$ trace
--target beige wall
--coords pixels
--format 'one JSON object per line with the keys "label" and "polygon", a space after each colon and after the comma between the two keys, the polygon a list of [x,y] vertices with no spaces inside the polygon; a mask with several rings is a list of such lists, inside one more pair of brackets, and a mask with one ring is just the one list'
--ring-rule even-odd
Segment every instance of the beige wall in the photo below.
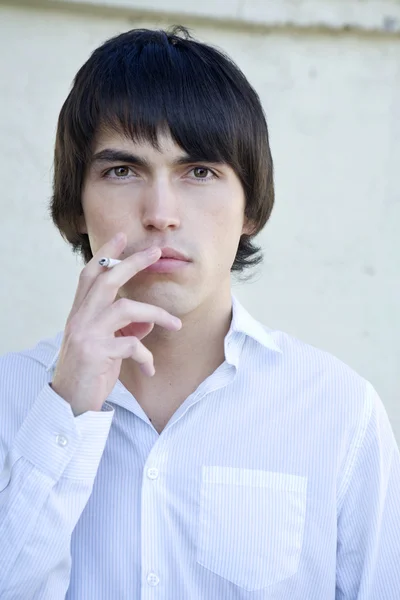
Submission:
{"label": "beige wall", "polygon": [[[270,223],[260,238],[266,254],[265,265],[252,283],[234,287],[238,296],[259,319],[272,327],[280,328],[335,354],[372,381],[382,396],[397,436],[400,441],[400,283],[400,194],[399,190],[400,160],[400,4],[396,2],[274,2],[274,10],[267,12],[262,1],[231,2],[232,13],[224,14],[228,2],[184,2],[91,0],[83,11],[76,0],[65,9],[62,0],[41,3],[43,8],[33,8],[0,5],[0,164],[1,190],[0,253],[13,261],[2,265],[0,328],[0,353],[20,348],[62,329],[72,299],[81,266],[54,229],[46,212],[51,186],[52,151],[57,117],[75,72],[96,46],[112,35],[135,26],[160,26],[176,22],[180,4],[189,15],[181,19],[199,38],[223,47],[239,64],[260,93],[268,119],[276,168],[277,203]],[[159,18],[154,14],[140,15],[144,5],[149,9],[162,9],[165,14]],[[168,7],[176,12],[169,19]]]}

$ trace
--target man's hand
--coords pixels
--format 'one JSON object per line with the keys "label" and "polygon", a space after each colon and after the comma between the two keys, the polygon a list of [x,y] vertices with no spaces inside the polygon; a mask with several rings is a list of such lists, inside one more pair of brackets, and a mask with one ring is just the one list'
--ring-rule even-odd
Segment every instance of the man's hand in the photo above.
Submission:
{"label": "man's hand", "polygon": [[[82,270],[73,305],[67,320],[59,357],[51,385],[55,392],[69,402],[76,416],[87,411],[100,411],[104,402],[112,390],[120,374],[122,360],[130,357],[139,363],[142,371],[149,376],[154,374],[153,356],[140,340],[152,330],[155,324],[175,332],[181,328],[181,321],[160,307],[123,298],[115,301],[119,288],[139,272],[157,261],[161,255],[160,248],[152,248],[135,254],[125,259],[121,263],[106,271],[97,263],[102,256],[117,258],[126,245],[126,235],[119,234],[103,246]],[[135,335],[124,336],[119,334],[120,330],[129,325],[129,334],[135,333]]]}

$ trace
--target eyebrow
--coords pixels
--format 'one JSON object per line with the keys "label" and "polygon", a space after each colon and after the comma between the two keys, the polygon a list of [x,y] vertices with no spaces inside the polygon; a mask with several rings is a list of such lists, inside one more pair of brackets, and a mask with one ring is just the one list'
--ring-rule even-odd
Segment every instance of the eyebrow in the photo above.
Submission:
{"label": "eyebrow", "polygon": [[[106,148],[94,154],[91,159],[90,164],[92,165],[98,163],[116,163],[114,162],[128,163],[140,167],[150,169],[151,167],[150,162],[146,159],[129,152],[115,149]],[[172,167],[185,165],[189,163],[196,163],[201,162],[210,163],[215,162],[198,156],[191,156],[187,154],[169,161]]]}

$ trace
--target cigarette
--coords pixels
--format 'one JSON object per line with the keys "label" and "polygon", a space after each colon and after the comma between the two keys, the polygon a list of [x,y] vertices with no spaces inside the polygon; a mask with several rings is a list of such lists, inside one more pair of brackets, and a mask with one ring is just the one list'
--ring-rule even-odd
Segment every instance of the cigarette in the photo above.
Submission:
{"label": "cigarette", "polygon": [[109,258],[110,257],[104,257],[99,260],[99,264],[104,267],[109,268],[109,269],[115,266],[121,262],[123,262],[121,260]]}

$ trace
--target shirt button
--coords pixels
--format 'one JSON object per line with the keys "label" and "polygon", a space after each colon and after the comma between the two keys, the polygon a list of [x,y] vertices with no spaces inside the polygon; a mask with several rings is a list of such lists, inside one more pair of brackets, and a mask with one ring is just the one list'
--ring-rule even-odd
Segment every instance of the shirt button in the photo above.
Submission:
{"label": "shirt button", "polygon": [[62,447],[68,446],[67,445],[68,443],[68,439],[63,435],[57,435],[56,440],[57,444]]}
{"label": "shirt button", "polygon": [[149,479],[157,479],[159,475],[159,471],[158,469],[153,467],[154,468],[149,468],[147,472],[147,475]]}
{"label": "shirt button", "polygon": [[153,587],[158,585],[159,581],[160,581],[158,576],[154,573],[149,573],[147,577],[147,581],[148,585],[153,586]]}

